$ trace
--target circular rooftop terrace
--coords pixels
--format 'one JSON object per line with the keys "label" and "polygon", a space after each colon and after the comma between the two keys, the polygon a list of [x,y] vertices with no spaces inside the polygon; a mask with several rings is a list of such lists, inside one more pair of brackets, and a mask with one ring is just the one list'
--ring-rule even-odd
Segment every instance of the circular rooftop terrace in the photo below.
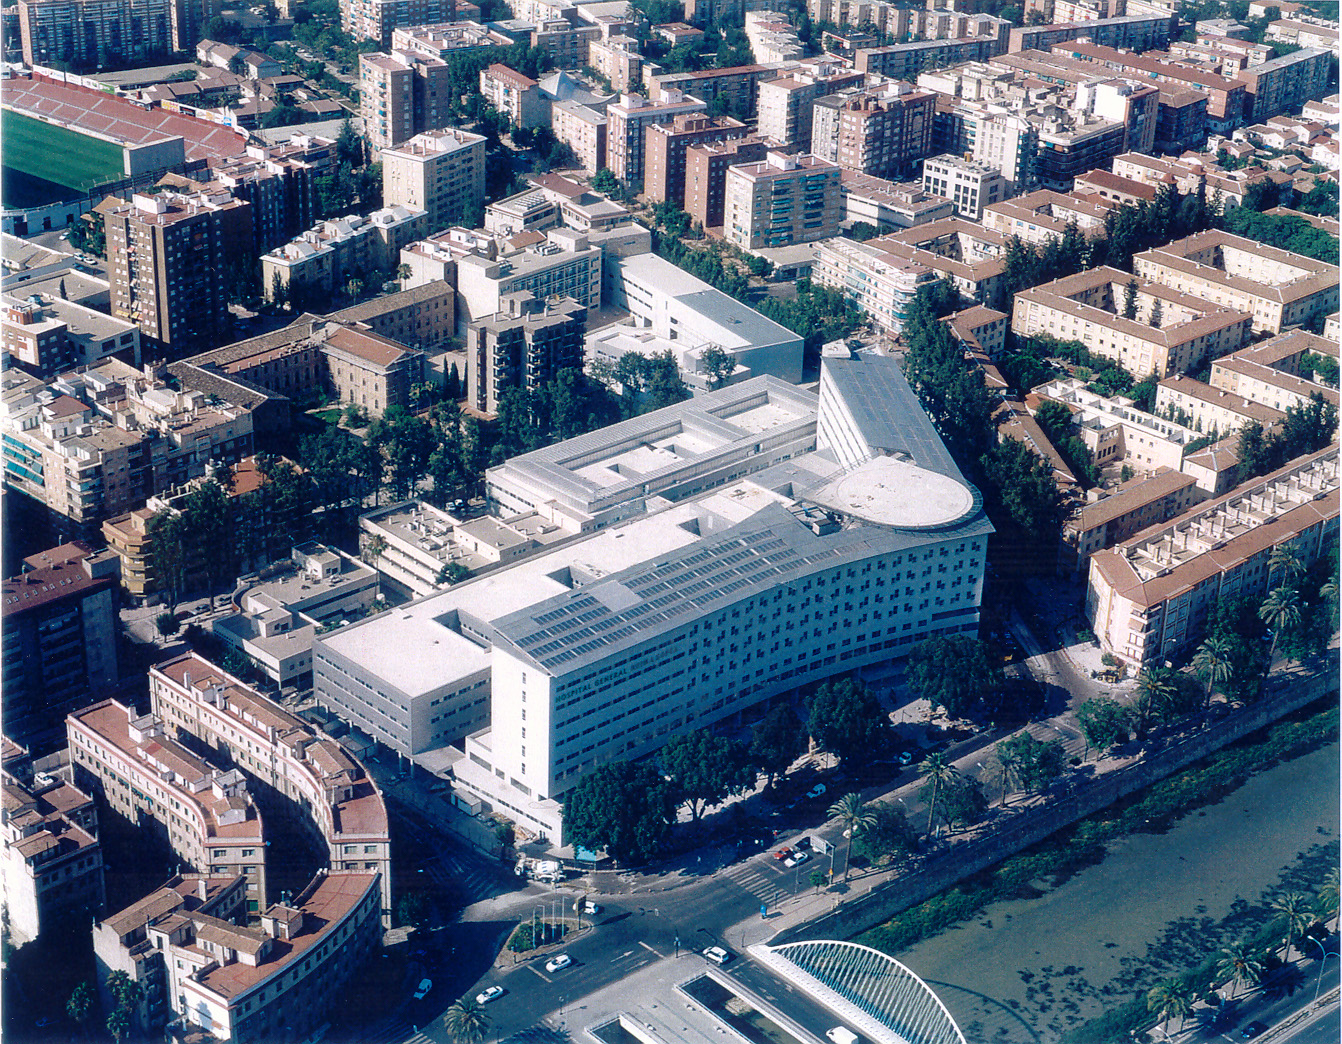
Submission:
{"label": "circular rooftop terrace", "polygon": [[978,507],[977,499],[972,489],[957,480],[902,459],[886,456],[868,460],[828,483],[812,498],[821,505],[870,523],[904,529],[923,530],[946,528],[971,515]]}

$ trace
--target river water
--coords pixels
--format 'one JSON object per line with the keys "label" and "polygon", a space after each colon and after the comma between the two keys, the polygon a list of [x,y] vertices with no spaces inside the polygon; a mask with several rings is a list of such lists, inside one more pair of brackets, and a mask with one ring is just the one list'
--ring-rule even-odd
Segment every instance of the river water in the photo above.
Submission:
{"label": "river water", "polygon": [[1162,979],[1196,963],[1243,933],[1246,915],[1277,890],[1310,890],[1336,860],[1339,834],[1339,749],[1336,744],[1258,774],[1222,801],[1185,816],[1163,834],[1135,834],[1112,844],[1105,859],[1036,898],[995,903],[974,919],[895,956],[930,983],[955,1016],[971,1044],[1054,1042],[1068,1029],[1126,1001]]}

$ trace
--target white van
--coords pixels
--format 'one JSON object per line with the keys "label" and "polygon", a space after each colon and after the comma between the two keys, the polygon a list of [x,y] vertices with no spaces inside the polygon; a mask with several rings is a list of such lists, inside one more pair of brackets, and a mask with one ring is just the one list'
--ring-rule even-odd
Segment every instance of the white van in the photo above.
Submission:
{"label": "white van", "polygon": [[835,1044],[858,1044],[859,1038],[856,1034],[844,1027],[840,1026],[836,1026],[826,1032],[826,1037]]}

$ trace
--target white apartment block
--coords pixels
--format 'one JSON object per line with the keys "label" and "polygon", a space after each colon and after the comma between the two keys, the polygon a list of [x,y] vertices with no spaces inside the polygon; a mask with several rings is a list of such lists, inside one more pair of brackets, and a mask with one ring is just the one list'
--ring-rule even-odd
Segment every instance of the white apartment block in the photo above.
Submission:
{"label": "white apartment block", "polygon": [[885,252],[878,247],[844,238],[822,241],[817,247],[812,277],[817,284],[842,292],[884,329],[894,333],[900,332],[909,308],[920,289],[937,281],[937,273],[923,264]]}
{"label": "white apartment block", "polygon": [[1154,404],[1155,411],[1160,415],[1177,417],[1184,424],[1203,434],[1230,435],[1250,423],[1257,423],[1268,429],[1285,418],[1283,412],[1229,391],[1217,388],[1193,378],[1181,375],[1166,378],[1159,383]]}
{"label": "white apartment block", "polygon": [[932,634],[976,633],[987,536],[992,532],[976,492],[964,481],[893,360],[871,356],[823,364],[818,449],[707,495],[612,528],[323,638],[318,660],[318,697],[344,714],[403,720],[437,688],[445,695],[479,671],[489,688],[489,728],[466,736],[462,748],[426,752],[415,760],[451,770],[459,804],[504,813],[531,831],[563,843],[562,796],[584,775],[607,761],[651,756],[674,735],[721,721],[762,701],[843,671],[896,658]]}
{"label": "white apartment block", "polygon": [[953,155],[946,154],[927,158],[923,161],[922,184],[925,191],[952,201],[956,215],[972,221],[981,221],[985,208],[1006,198],[1008,189],[1007,179],[994,167]]}
{"label": "white apartment block", "polygon": [[1264,597],[1272,579],[1268,561],[1276,547],[1290,546],[1307,566],[1338,541],[1339,493],[1338,452],[1336,445],[1297,460],[1263,478],[1252,480],[1221,497],[1203,503],[1162,526],[1148,528],[1130,540],[1091,557],[1086,604],[1087,617],[1103,648],[1136,667],[1161,661],[1193,647],[1202,638],[1209,616],[1222,599]]}
{"label": "white apartment block", "polygon": [[1078,231],[1087,236],[1103,236],[1105,232],[1105,216],[1113,209],[1106,202],[1080,198],[1043,189],[1011,199],[1006,199],[985,207],[981,220],[985,226],[1007,236],[1015,236],[1028,244],[1042,245],[1050,239],[1060,239],[1065,235],[1069,224],[1075,224]]}
{"label": "white apartment block", "polygon": [[262,818],[240,770],[213,765],[167,735],[167,724],[154,714],[139,715],[134,708],[112,700],[102,700],[66,717],[71,764],[76,783],[170,848],[185,866],[210,875],[245,875],[248,910],[256,913],[267,905],[265,837]]}
{"label": "white apartment block", "polygon": [[955,205],[948,199],[929,193],[917,182],[894,182],[845,169],[841,171],[840,188],[844,223],[868,223],[879,229],[905,229],[955,217]]}
{"label": "white apartment block", "polygon": [[380,153],[383,169],[383,207],[398,206],[426,213],[426,231],[434,232],[450,224],[460,223],[483,205],[485,192],[485,137],[473,133],[450,128],[418,135],[394,148],[383,148]]}
{"label": "white apartment block", "polygon": [[1202,300],[1251,314],[1254,332],[1280,333],[1285,327],[1306,324],[1315,317],[1337,312],[1339,279],[1337,265],[1315,260],[1214,229],[1134,256],[1134,269],[1139,277]]}
{"label": "white apartment block", "polygon": [[164,728],[180,738],[189,738],[232,761],[236,768],[284,798],[287,816],[272,808],[267,821],[305,834],[325,853],[330,870],[378,877],[379,913],[388,927],[391,919],[391,858],[387,811],[380,791],[357,759],[335,740],[196,654],[186,653],[149,669],[151,703]]}
{"label": "white apartment block", "polygon": [[547,231],[545,241],[506,252],[502,250],[493,258],[471,254],[461,256],[456,262],[457,292],[466,314],[460,318],[470,322],[491,318],[504,309],[500,301],[507,295],[529,290],[541,302],[551,297],[569,297],[585,308],[596,310],[602,306],[602,248],[589,244],[588,235],[564,228]]}
{"label": "white apartment block", "polygon": [[309,293],[328,294],[344,289],[348,277],[393,265],[402,248],[424,235],[427,229],[427,213],[418,209],[393,204],[365,216],[353,214],[325,221],[281,247],[261,256],[262,295],[272,299],[277,288],[305,288]]}
{"label": "white apartment block", "polygon": [[1338,341],[1297,330],[1249,347],[1213,362],[1208,383],[1214,388],[1236,394],[1279,411],[1305,406],[1315,395],[1334,405],[1338,405],[1338,391],[1311,379],[1314,373],[1302,374],[1302,356],[1306,352],[1337,357]]}
{"label": "white apartment block", "polygon": [[0,851],[0,895],[3,899],[9,933],[18,946],[37,939],[43,930],[70,924],[82,928],[103,908],[105,897],[103,854],[98,837],[98,811],[91,797],[65,782],[40,773],[27,784],[6,771],[3,776],[2,847]]}
{"label": "white apartment block", "polygon": [[831,237],[837,233],[842,216],[839,166],[810,155],[792,156],[770,151],[763,162],[737,164],[726,169],[723,231],[728,241],[748,251],[808,242]]}
{"label": "white apartment block", "polygon": [[746,10],[745,15],[745,31],[755,62],[759,64],[775,64],[803,58],[806,52],[786,14],[771,10]]}
{"label": "white apartment block", "polygon": [[[1251,315],[1144,280],[1106,266],[1065,277],[1015,295],[1011,330],[1021,336],[1045,335],[1061,340],[1077,340],[1093,353],[1113,361],[1138,378],[1153,373],[1163,377],[1194,369],[1204,358],[1222,355],[1241,347],[1249,338]],[[1124,316],[1129,288],[1135,291],[1135,311],[1132,319]]]}

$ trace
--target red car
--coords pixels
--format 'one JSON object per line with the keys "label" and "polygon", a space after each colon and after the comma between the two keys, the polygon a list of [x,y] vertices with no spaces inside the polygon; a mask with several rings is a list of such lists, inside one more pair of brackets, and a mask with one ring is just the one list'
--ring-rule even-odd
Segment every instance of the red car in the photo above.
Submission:
{"label": "red car", "polygon": [[790,847],[786,847],[775,853],[775,859],[781,861],[785,860],[792,855],[792,850]]}

